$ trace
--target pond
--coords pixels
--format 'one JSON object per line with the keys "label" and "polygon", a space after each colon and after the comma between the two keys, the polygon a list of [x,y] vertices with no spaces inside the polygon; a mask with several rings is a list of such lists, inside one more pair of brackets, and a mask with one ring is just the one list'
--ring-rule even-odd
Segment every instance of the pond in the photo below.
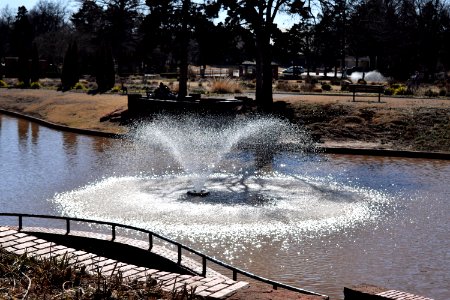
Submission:
{"label": "pond", "polygon": [[111,221],[143,227],[165,235],[216,258],[265,277],[328,295],[333,299],[343,299],[342,287],[362,283],[368,283],[406,291],[438,299],[449,299],[450,266],[449,201],[450,161],[381,157],[318,154],[305,157],[289,151],[276,153],[268,163],[259,164],[257,155],[250,150],[234,149],[228,153],[207,180],[210,197],[190,199],[185,193],[190,183],[189,176],[171,156],[157,147],[141,147],[135,142],[93,137],[52,130],[24,120],[0,115],[0,211],[62,215]]}

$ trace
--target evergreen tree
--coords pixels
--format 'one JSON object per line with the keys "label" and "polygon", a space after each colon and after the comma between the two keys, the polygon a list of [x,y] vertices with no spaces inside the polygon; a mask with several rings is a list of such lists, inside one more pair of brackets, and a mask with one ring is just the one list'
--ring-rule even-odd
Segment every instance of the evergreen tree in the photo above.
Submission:
{"label": "evergreen tree", "polygon": [[97,88],[97,93],[103,93],[113,88],[115,83],[114,59],[113,58],[111,48],[107,46],[102,45],[99,50],[97,56],[96,76]]}
{"label": "evergreen tree", "polygon": [[79,79],[78,68],[78,50],[77,43],[75,42],[68,46],[64,60],[62,72],[61,77],[62,90],[65,91],[70,89],[77,83]]}
{"label": "evergreen tree", "polygon": [[39,55],[36,43],[33,43],[31,59],[32,59],[31,64],[31,71],[30,76],[31,82],[38,82],[40,77],[40,76]]}
{"label": "evergreen tree", "polygon": [[23,83],[25,87],[29,86],[30,82],[30,68],[29,64],[30,54],[33,37],[33,33],[31,25],[28,18],[28,13],[27,9],[23,6],[18,8],[18,12],[16,16],[16,19],[13,25],[13,29],[12,40],[14,52],[18,57],[18,80]]}

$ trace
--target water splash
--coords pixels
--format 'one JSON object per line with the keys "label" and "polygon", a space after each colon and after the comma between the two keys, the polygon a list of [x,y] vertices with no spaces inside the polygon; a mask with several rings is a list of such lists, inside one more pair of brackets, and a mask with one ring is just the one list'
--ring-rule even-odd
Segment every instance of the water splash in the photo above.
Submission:
{"label": "water splash", "polygon": [[282,119],[271,117],[247,117],[238,120],[218,117],[190,115],[184,116],[177,116],[159,115],[151,122],[142,124],[135,133],[134,139],[150,146],[158,145],[174,157],[184,171],[190,175],[194,191],[202,191],[206,181],[226,154],[230,152],[233,148],[238,146],[251,148],[258,152],[261,157],[267,156],[289,144],[298,152],[303,152],[315,148],[308,134],[302,129]]}
{"label": "water splash", "polygon": [[[344,185],[335,181],[305,176],[274,173],[269,175],[247,174],[213,173],[208,183],[215,192],[206,198],[191,198],[186,196],[185,187],[190,178],[187,174],[146,177],[111,177],[79,189],[55,195],[53,201],[60,206],[64,215],[123,223],[145,228],[166,234],[172,237],[181,237],[185,236],[213,239],[219,238],[232,239],[256,239],[260,236],[295,239],[307,235],[319,235],[355,226],[375,219],[384,212],[389,201],[385,194],[372,190]],[[109,206],[103,205],[107,201]]]}
{"label": "water splash", "polygon": [[358,80],[363,78],[363,74],[364,76],[364,80],[368,82],[377,82],[381,83],[382,82],[386,82],[387,79],[379,72],[377,71],[372,71],[364,73],[362,72],[353,72],[350,76],[350,80],[351,78],[352,82],[357,82]]}
{"label": "water splash", "polygon": [[[140,124],[131,138],[112,150],[111,158],[115,166],[122,171],[81,188],[56,195],[52,200],[60,209],[63,215],[117,222],[145,228],[166,234],[172,237],[185,237],[215,240],[245,239],[255,241],[262,236],[284,240],[289,237],[295,239],[305,235],[314,235],[352,227],[377,218],[383,211],[385,203],[389,202],[385,195],[372,190],[351,186],[330,178],[324,178],[307,175],[310,170],[319,167],[315,158],[304,155],[314,149],[314,143],[302,129],[284,120],[272,117],[255,117],[236,120],[189,116],[180,117],[158,116],[153,122]],[[207,197],[189,197],[185,194],[192,185],[194,189],[202,190],[205,184],[212,193]]]}

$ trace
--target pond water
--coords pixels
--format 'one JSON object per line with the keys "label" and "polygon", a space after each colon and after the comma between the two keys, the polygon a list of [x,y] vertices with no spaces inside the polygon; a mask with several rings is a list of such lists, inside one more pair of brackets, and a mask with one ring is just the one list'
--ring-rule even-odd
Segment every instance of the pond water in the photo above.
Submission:
{"label": "pond water", "polygon": [[362,283],[368,283],[406,291],[438,299],[450,299],[450,252],[449,203],[450,161],[343,155],[317,155],[305,157],[291,152],[276,153],[271,161],[261,165],[252,151],[235,149],[226,156],[207,182],[212,196],[204,198],[191,198],[184,196],[189,184],[189,174],[184,173],[170,155],[157,148],[142,149],[132,142],[86,136],[56,131],[22,120],[0,114],[0,211],[64,215],[112,221],[146,228],[165,235],[214,257],[262,276],[328,295],[333,299],[343,299],[342,287]]}

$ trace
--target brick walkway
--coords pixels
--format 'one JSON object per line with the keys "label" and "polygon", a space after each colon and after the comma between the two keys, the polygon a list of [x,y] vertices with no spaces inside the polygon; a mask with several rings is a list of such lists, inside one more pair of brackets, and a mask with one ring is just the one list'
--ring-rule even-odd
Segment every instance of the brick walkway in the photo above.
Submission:
{"label": "brick walkway", "polygon": [[378,296],[384,297],[381,299],[405,300],[433,300],[433,299],[420,296],[409,293],[399,291],[395,290],[389,290],[381,293],[375,294]]}
{"label": "brick walkway", "polygon": [[[182,275],[125,263],[116,260],[57,244],[53,242],[34,236],[40,233],[46,233],[64,235],[65,230],[32,227],[28,228],[23,228],[21,232],[12,227],[0,226],[0,246],[6,250],[20,255],[26,253],[31,256],[38,257],[55,257],[68,254],[71,262],[86,266],[86,271],[95,273],[100,269],[103,275],[110,275],[114,272],[121,271],[124,277],[131,279],[145,280],[148,275],[155,279],[161,284],[163,289],[170,291],[174,288],[182,288],[185,284],[189,290],[192,287],[196,287],[195,294],[206,297],[212,299],[223,299],[232,294],[243,287],[247,286],[248,282],[238,281],[234,281],[227,277],[218,273],[211,269],[207,269],[206,277],[191,275]],[[172,261],[177,261],[178,257],[177,253],[160,246],[153,245],[151,253],[156,254]],[[115,242],[136,247],[142,249],[149,249],[148,242],[117,236]],[[103,240],[111,240],[111,237],[103,234],[75,231],[77,232],[71,232],[69,236],[85,237]],[[202,266],[195,261],[189,258],[183,257],[182,262],[182,266],[195,271],[197,273],[201,273]]]}

